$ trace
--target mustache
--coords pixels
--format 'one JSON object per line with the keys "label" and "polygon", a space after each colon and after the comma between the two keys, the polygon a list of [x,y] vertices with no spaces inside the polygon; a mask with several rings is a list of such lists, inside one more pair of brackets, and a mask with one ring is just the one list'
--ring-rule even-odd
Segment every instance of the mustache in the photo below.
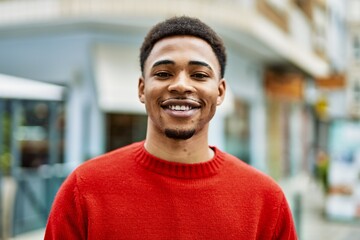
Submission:
{"label": "mustache", "polygon": [[161,100],[161,105],[164,106],[170,105],[185,104],[189,105],[193,107],[199,107],[203,105],[203,102],[200,100],[195,98],[189,97],[171,97],[166,99],[162,101]]}
{"label": "mustache", "polygon": [[161,102],[164,102],[172,100],[186,100],[195,102],[199,102],[200,104],[201,100],[196,98],[191,97],[187,97],[180,96],[176,97],[171,97],[167,98]]}

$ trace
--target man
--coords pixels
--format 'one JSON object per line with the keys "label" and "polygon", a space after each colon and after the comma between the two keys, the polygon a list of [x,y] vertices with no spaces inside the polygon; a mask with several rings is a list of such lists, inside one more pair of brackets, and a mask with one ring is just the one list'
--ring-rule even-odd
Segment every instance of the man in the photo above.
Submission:
{"label": "man", "polygon": [[226,84],[224,78],[226,56],[223,42],[215,32],[199,20],[187,17],[174,17],[158,24],[147,35],[141,48],[140,59],[142,73],[138,85],[139,100],[145,105],[148,116],[148,126],[145,140],[119,149],[82,164],[69,176],[60,189],[54,202],[47,225],[45,239],[197,239],[262,239],[297,239],[290,210],[283,193],[277,184],[268,177],[234,157],[208,145],[208,134],[209,122],[215,114],[216,107],[221,104],[225,96]]}

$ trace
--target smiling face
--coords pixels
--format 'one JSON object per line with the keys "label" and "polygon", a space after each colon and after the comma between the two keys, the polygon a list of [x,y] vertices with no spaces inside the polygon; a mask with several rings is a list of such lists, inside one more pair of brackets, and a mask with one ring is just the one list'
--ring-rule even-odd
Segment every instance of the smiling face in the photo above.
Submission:
{"label": "smiling face", "polygon": [[169,138],[181,140],[189,139],[195,134],[203,133],[207,138],[207,131],[209,122],[214,115],[216,108],[223,100],[225,92],[225,80],[220,78],[220,66],[215,54],[209,44],[202,39],[190,36],[173,36],[161,40],[156,43],[153,48],[145,63],[143,76],[139,80],[139,98],[141,102],[145,104],[146,110],[148,114],[148,135],[156,136],[160,137],[165,136]]}

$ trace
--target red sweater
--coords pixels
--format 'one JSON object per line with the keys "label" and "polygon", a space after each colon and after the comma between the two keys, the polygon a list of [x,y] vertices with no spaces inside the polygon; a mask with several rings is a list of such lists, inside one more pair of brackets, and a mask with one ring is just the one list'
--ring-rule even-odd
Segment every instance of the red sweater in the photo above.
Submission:
{"label": "red sweater", "polygon": [[257,239],[263,240],[274,239],[297,239],[290,210],[283,193],[279,187],[272,179],[234,157],[215,148],[215,157],[210,161],[197,164],[184,164],[165,161],[157,158],[148,153],[144,147],[144,141],[111,152],[83,164],[70,175],[61,187],[55,199],[49,218],[46,229],[45,239],[73,240],[90,239],[98,240],[125,239],[205,239],[242,239],[246,240]]}

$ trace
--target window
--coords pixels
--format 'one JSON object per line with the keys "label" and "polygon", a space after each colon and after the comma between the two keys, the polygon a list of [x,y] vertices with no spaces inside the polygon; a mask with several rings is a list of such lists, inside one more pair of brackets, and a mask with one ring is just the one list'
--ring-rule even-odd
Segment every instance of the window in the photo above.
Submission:
{"label": "window", "polygon": [[0,99],[0,152],[1,168],[5,174],[9,174],[12,167],[31,168],[37,168],[42,165],[47,164],[64,163],[64,133],[65,129],[64,114],[64,106],[63,102],[51,101],[22,100],[8,99]]}
{"label": "window", "polygon": [[257,7],[258,11],[271,21],[273,23],[281,29],[286,32],[288,31],[288,17],[286,12],[284,9],[285,7],[282,1],[272,0],[258,0],[257,3]]}
{"label": "window", "polygon": [[20,151],[20,159],[21,167],[32,168],[45,164],[63,163],[64,141],[64,113],[62,104],[48,101],[22,101],[22,115],[20,125],[17,131],[17,140],[19,141]]}
{"label": "window", "polygon": [[106,133],[107,139],[106,150],[110,151],[123,146],[139,141],[144,140],[146,135],[147,121],[147,116],[138,114],[108,114],[107,117],[107,135]]}
{"label": "window", "polygon": [[354,60],[358,62],[360,62],[360,38],[357,34],[355,37],[354,35],[353,42],[353,52]]}
{"label": "window", "polygon": [[299,7],[304,13],[305,15],[311,19],[312,17],[312,1],[310,0],[294,0],[295,5]]}
{"label": "window", "polygon": [[225,125],[226,147],[226,151],[240,159],[245,162],[250,163],[250,152],[249,139],[250,135],[249,130],[250,132],[249,125],[249,105],[241,100],[237,99],[235,102],[235,107],[234,112],[225,119]]}

